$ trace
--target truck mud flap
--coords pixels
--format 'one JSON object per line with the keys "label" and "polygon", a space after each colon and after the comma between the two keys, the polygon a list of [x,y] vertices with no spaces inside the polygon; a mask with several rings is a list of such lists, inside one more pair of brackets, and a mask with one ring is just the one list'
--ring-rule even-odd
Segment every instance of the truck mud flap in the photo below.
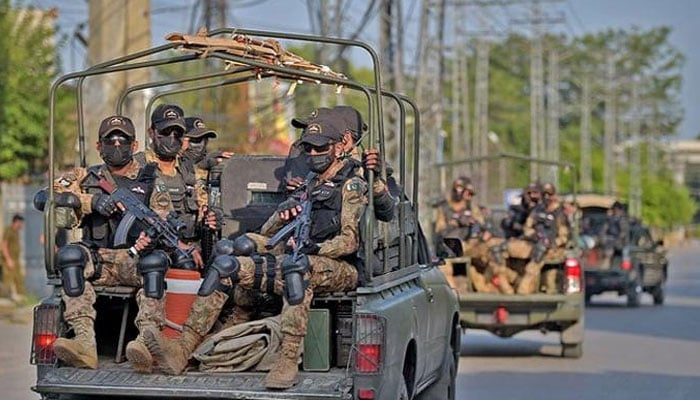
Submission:
{"label": "truck mud flap", "polygon": [[90,370],[65,367],[48,371],[32,390],[42,393],[129,396],[184,398],[216,398],[261,400],[266,399],[345,399],[350,398],[352,383],[343,370],[320,373],[299,372],[299,383],[286,391],[272,391],[265,389],[264,383],[265,373],[256,372],[203,374],[204,373],[189,373],[179,376],[172,376],[157,374],[137,374],[130,370],[108,369]]}

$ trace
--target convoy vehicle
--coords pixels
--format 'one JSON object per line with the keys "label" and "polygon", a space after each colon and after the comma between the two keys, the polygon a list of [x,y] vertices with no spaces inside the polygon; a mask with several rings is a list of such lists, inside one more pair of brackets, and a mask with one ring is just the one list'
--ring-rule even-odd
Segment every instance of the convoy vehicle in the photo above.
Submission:
{"label": "convoy vehicle", "polygon": [[596,194],[583,194],[577,199],[582,215],[582,237],[584,245],[582,259],[585,281],[585,299],[588,304],[593,296],[607,292],[615,292],[620,296],[626,296],[628,307],[639,307],[642,293],[651,293],[654,305],[663,305],[665,298],[665,283],[668,272],[668,261],[662,240],[653,241],[649,228],[634,219],[630,219],[628,231],[624,235],[627,239],[622,242],[606,234],[606,225],[609,219],[608,215],[616,200],[615,197]]}
{"label": "convoy vehicle", "polygon": [[[115,109],[120,113],[126,98],[133,92],[166,88],[148,101],[146,116],[156,100],[209,87],[289,83],[288,95],[297,83],[313,88],[328,84],[363,99],[369,128],[366,143],[377,145],[384,154],[383,97],[399,110],[401,124],[396,176],[387,178],[397,202],[397,216],[389,223],[376,222],[372,208],[372,192],[362,224],[360,261],[358,265],[363,282],[355,291],[315,296],[305,345],[307,349],[298,385],[282,392],[264,389],[264,372],[215,373],[190,371],[180,376],[165,376],[156,368],[153,374],[136,374],[124,358],[124,345],[135,337],[135,287],[98,287],[96,331],[99,365],[97,369],[77,369],[60,363],[51,350],[55,338],[70,335],[62,316],[61,279],[54,263],[54,251],[48,244],[45,249],[47,278],[54,291],[35,308],[31,362],[37,366],[37,380],[32,389],[46,399],[56,399],[75,395],[132,397],[271,399],[454,399],[456,374],[460,347],[459,311],[456,296],[437,266],[430,259],[428,245],[417,219],[418,157],[420,121],[416,106],[406,97],[382,90],[376,53],[363,42],[323,37],[241,29],[221,29],[197,36],[173,35],[169,44],[115,59],[58,79],[52,88],[50,165],[54,165],[54,151],[55,93],[65,82],[74,81],[79,95],[86,77],[101,77],[121,71],[141,68],[150,70],[168,64],[180,65],[181,76],[132,86],[122,94]],[[230,237],[256,229],[285,197],[282,172],[288,156],[262,152],[257,154],[237,153],[224,163],[220,178],[221,202],[225,215],[224,235]],[[373,60],[375,81],[368,87],[286,51],[276,39],[287,42],[348,46],[364,49]],[[52,243],[56,230],[54,194],[50,192],[46,215],[47,243]],[[407,108],[415,122],[409,146],[406,137]],[[80,123],[79,133],[82,144],[86,135]],[[79,102],[79,118],[83,118],[83,104]],[[204,66],[209,68],[206,73],[194,74]],[[52,181],[56,173],[51,169],[49,176]],[[375,176],[369,175],[370,187]]]}
{"label": "convoy vehicle", "polygon": [[[574,236],[565,258],[545,266],[542,271],[542,278],[548,270],[556,270],[559,293],[549,294],[542,292],[526,295],[476,292],[466,271],[471,259],[462,253],[461,245],[451,247],[457,257],[446,258],[442,270],[449,277],[455,274],[466,274],[466,283],[457,286],[457,281],[451,281],[459,294],[460,322],[463,329],[472,329],[485,330],[503,338],[508,338],[520,332],[528,330],[539,330],[544,333],[550,331],[560,333],[561,355],[568,358],[580,358],[583,352],[584,330],[584,296],[581,278],[580,250]],[[503,153],[493,156],[479,157],[467,160],[438,164],[438,168],[448,168],[464,170],[474,170],[475,165],[488,166],[488,162],[498,162],[501,170],[522,170],[527,171],[532,164],[553,165],[565,167],[569,171],[573,171],[573,165],[536,159],[518,154]],[[494,197],[497,193],[506,193],[508,188],[521,188],[526,186],[527,181],[508,181],[502,172],[497,188],[484,196],[487,200]],[[508,259],[508,267],[521,272],[525,264],[524,260]],[[493,217],[504,216],[504,203],[486,206],[495,210]],[[494,234],[498,232],[501,224],[494,220],[497,225]],[[572,180],[572,190],[575,195],[575,180]],[[477,184],[477,193],[482,190]]]}

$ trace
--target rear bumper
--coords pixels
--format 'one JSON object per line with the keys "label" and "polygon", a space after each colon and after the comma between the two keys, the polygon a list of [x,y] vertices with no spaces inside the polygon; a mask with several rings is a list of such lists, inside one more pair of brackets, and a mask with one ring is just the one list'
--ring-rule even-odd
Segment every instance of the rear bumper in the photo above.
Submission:
{"label": "rear bumper", "polygon": [[106,368],[91,370],[66,367],[58,368],[48,368],[41,374],[33,390],[40,393],[76,394],[102,396],[111,395],[123,397],[128,396],[151,397],[251,399],[261,400],[266,399],[301,399],[310,400],[333,399],[347,399],[350,395],[353,381],[347,377],[344,370],[335,370],[319,373],[299,372],[299,383],[286,391],[272,391],[265,389],[264,382],[265,373],[248,372],[208,374],[193,372],[180,376],[169,376],[156,373],[152,374],[137,374],[130,370],[128,366],[120,366],[114,369]]}
{"label": "rear bumper", "polygon": [[616,291],[618,292],[626,290],[631,284],[629,275],[626,271],[612,270],[607,270],[603,271],[599,270],[584,270],[585,286],[585,290],[588,295],[594,295],[609,291]]}
{"label": "rear bumper", "polygon": [[[460,311],[461,323],[464,328],[483,329],[493,332],[502,336],[509,336],[523,330],[544,328],[556,330],[566,328],[581,319],[584,311],[584,299],[583,294],[557,295],[537,294],[529,295],[513,295],[474,293],[460,297]],[[501,319],[496,314],[500,312]]]}

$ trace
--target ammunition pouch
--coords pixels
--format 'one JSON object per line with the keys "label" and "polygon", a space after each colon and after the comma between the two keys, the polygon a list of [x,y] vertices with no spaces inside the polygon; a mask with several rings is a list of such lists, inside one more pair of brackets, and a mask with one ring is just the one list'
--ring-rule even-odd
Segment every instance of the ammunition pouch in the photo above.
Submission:
{"label": "ammunition pouch", "polygon": [[217,255],[208,269],[204,279],[199,289],[198,294],[200,296],[208,296],[216,290],[226,292],[228,291],[226,287],[220,283],[221,279],[231,277],[233,281],[236,281],[237,274],[240,267],[240,265],[236,257],[229,255]]}
{"label": "ammunition pouch", "polygon": [[170,265],[170,259],[164,251],[160,250],[157,250],[140,258],[137,268],[139,273],[143,276],[143,288],[146,296],[150,298],[160,299],[163,297],[165,289],[165,274]]}
{"label": "ammunition pouch", "polygon": [[83,294],[85,287],[84,270],[89,259],[89,255],[83,247],[73,244],[69,244],[59,249],[56,256],[57,269],[61,272],[63,290],[68,297],[77,297]]}

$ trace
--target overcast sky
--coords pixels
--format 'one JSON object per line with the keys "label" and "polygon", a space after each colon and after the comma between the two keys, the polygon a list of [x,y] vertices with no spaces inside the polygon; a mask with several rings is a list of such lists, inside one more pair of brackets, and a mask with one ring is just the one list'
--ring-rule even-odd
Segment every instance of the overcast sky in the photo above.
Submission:
{"label": "overcast sky", "polygon": [[[685,119],[678,132],[681,138],[694,138],[700,131],[700,50],[700,0],[566,0],[555,3],[543,2],[543,7],[552,16],[564,13],[567,22],[551,28],[573,34],[598,31],[609,28],[629,28],[635,25],[645,29],[668,24],[673,30],[671,41],[687,58],[683,71],[684,84],[681,101],[685,110]],[[285,30],[304,33],[311,33],[304,0],[229,0],[231,25],[255,29]],[[153,45],[163,44],[163,35],[171,31],[187,32],[192,24],[191,14],[195,0],[151,0],[153,15]],[[72,33],[78,24],[87,20],[87,7],[85,1],[65,0],[34,0],[28,2],[43,7],[59,7],[59,28],[66,33]],[[509,19],[526,17],[527,10],[523,4],[506,8],[494,7],[481,12],[492,21],[492,28],[502,32],[514,28]],[[74,68],[81,68],[85,52],[76,43],[64,51],[64,73]],[[349,8],[358,12],[348,14],[347,26],[351,27],[360,20],[362,10],[368,2],[362,0],[354,0]],[[407,24],[417,24],[419,0],[404,0],[404,9],[408,16]],[[364,30],[359,39],[374,43],[376,31],[376,16],[372,26]],[[414,39],[414,35],[408,33],[407,41]]]}

